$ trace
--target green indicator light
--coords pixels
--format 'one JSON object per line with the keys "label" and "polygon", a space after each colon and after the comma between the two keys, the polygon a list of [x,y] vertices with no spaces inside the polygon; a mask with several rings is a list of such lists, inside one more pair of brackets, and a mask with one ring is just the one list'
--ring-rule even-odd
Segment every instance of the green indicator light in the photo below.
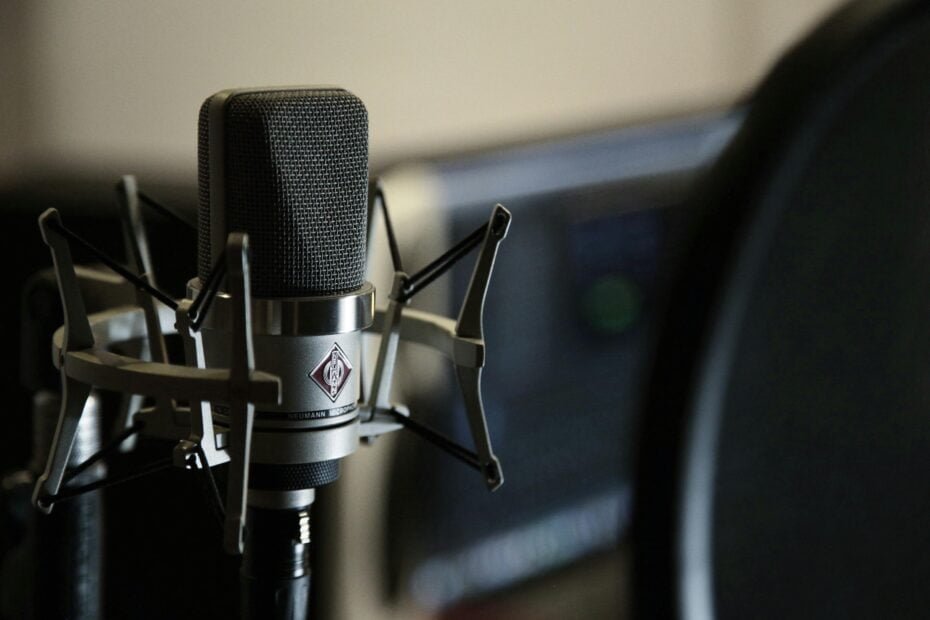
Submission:
{"label": "green indicator light", "polygon": [[642,306],[642,294],[638,286],[631,280],[621,275],[613,275],[604,277],[594,282],[582,295],[582,312],[589,325],[598,331],[611,334],[622,333],[635,323],[640,314]]}

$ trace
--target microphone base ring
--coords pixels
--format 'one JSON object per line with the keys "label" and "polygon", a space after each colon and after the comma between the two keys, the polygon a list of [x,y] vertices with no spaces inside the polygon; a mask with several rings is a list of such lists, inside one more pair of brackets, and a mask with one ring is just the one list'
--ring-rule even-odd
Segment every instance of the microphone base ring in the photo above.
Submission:
{"label": "microphone base ring", "polygon": [[352,422],[338,426],[302,431],[267,431],[257,428],[253,429],[250,462],[268,465],[296,465],[308,463],[329,461],[345,457],[355,452],[359,445],[359,421],[357,416]]}
{"label": "microphone base ring", "polygon": [[249,507],[279,510],[295,510],[304,509],[312,505],[315,500],[315,488],[287,491],[272,491],[253,489],[248,490],[247,503]]}

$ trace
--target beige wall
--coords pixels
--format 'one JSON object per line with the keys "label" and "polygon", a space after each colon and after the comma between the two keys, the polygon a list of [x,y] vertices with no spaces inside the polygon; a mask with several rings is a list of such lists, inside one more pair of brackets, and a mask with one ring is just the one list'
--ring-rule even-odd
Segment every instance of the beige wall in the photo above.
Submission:
{"label": "beige wall", "polygon": [[370,112],[372,154],[376,160],[415,150],[460,147],[603,123],[730,100],[750,86],[787,42],[837,0],[679,0],[463,1],[413,0],[382,2],[289,0],[285,2],[145,0],[6,0],[0,10],[0,76],[4,82],[0,113],[0,174],[60,165],[112,176],[127,171],[164,172],[192,179],[195,159],[195,118],[200,101],[215,90],[233,86],[309,83],[345,85],[365,100]]}

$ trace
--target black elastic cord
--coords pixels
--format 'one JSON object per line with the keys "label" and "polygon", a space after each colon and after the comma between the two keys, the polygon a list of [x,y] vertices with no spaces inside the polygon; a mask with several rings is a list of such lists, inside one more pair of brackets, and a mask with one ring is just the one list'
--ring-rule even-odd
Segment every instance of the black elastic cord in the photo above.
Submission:
{"label": "black elastic cord", "polygon": [[380,203],[382,210],[392,261],[394,271],[403,271],[402,263],[398,244],[389,214],[385,196],[383,190],[379,184],[375,184],[375,197]]}
{"label": "black elastic cord", "polygon": [[388,411],[396,421],[402,425],[405,429],[409,430],[432,443],[452,456],[479,471],[483,471],[483,467],[476,453],[463,446],[441,433],[391,409]]}
{"label": "black elastic cord", "polygon": [[210,497],[209,502],[213,509],[214,515],[222,528],[225,521],[225,509],[222,498],[211,467],[209,466],[205,452],[202,446],[198,444],[196,449],[199,457],[203,475],[202,479],[206,487],[207,493]]}
{"label": "black elastic cord", "polygon": [[63,489],[54,495],[46,495],[39,498],[40,504],[47,505],[53,503],[70,499],[86,493],[130,481],[171,467],[173,463],[170,457],[150,464],[136,471],[132,472],[116,477],[107,478],[80,486]]}
{"label": "black elastic cord", "polygon": [[215,297],[218,292],[220,284],[226,273],[226,262],[222,255],[213,267],[208,277],[206,282],[204,282],[201,290],[191,305],[189,315],[192,321],[191,328],[194,331],[198,331],[202,325]]}
{"label": "black elastic cord", "polygon": [[487,232],[488,224],[485,223],[446,252],[409,278],[405,289],[399,297],[398,302],[406,302],[417,293],[443,274],[459,260],[480,244]]}
{"label": "black elastic cord", "polygon": [[66,471],[63,480],[64,484],[75,478],[101,459],[117,449],[124,441],[141,430],[144,425],[141,421],[135,421],[131,426],[125,429],[114,437],[104,446],[80,464]]}
{"label": "black elastic cord", "polygon": [[174,210],[167,207],[154,199],[140,190],[135,191],[139,199],[154,210],[167,217],[195,231],[197,230],[197,225],[185,219]]}
{"label": "black elastic cord", "polygon": [[47,225],[54,230],[62,234],[83,247],[108,267],[126,279],[138,288],[144,291],[170,308],[174,310],[178,308],[178,303],[165,293],[150,284],[146,280],[135,274],[111,258],[101,250],[90,243],[63,225],[50,220]]}
{"label": "black elastic cord", "polygon": [[[101,250],[72,231],[62,224],[51,221],[47,225],[83,247],[108,267],[137,287],[147,293],[173,310],[177,310],[179,304],[165,293],[152,285],[145,279],[134,273],[110,257]],[[198,331],[202,325],[226,272],[225,260],[221,257],[214,266],[204,286],[191,306],[189,315],[192,320],[191,326],[194,331]]]}

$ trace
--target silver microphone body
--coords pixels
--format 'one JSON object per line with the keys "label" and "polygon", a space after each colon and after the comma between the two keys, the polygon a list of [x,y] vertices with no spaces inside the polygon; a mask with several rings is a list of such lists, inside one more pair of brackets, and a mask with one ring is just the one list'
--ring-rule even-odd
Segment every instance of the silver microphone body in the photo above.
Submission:
{"label": "silver microphone body", "polygon": [[[256,406],[250,457],[251,467],[249,505],[271,508],[292,508],[306,506],[313,499],[308,490],[332,481],[329,477],[339,474],[334,462],[354,452],[359,444],[358,406],[361,377],[361,334],[373,321],[374,289],[367,281],[361,288],[346,294],[303,298],[253,299],[251,314],[255,367],[281,378],[281,403]],[[225,368],[230,366],[228,294],[220,293],[201,330],[207,367]],[[211,403],[214,419],[219,426],[228,425],[227,406],[223,403]],[[192,299],[199,293],[200,283],[195,277],[189,284],[189,295]],[[334,463],[311,471],[311,464]]]}
{"label": "silver microphone body", "polygon": [[[249,460],[248,505],[265,508],[299,508],[312,502],[313,490],[338,478],[339,459],[353,453],[359,444],[358,403],[360,393],[361,331],[373,323],[373,287],[364,280],[367,227],[368,147],[367,113],[360,99],[345,90],[327,87],[241,89],[218,92],[201,106],[199,132],[199,180],[200,192],[198,274],[188,285],[188,297],[194,300],[222,260],[230,233],[248,234],[251,299],[250,316],[255,368],[281,378],[281,401],[277,404],[256,403]],[[205,367],[229,368],[234,300],[220,290],[201,328]],[[210,403],[218,426],[229,425],[227,403]]]}

